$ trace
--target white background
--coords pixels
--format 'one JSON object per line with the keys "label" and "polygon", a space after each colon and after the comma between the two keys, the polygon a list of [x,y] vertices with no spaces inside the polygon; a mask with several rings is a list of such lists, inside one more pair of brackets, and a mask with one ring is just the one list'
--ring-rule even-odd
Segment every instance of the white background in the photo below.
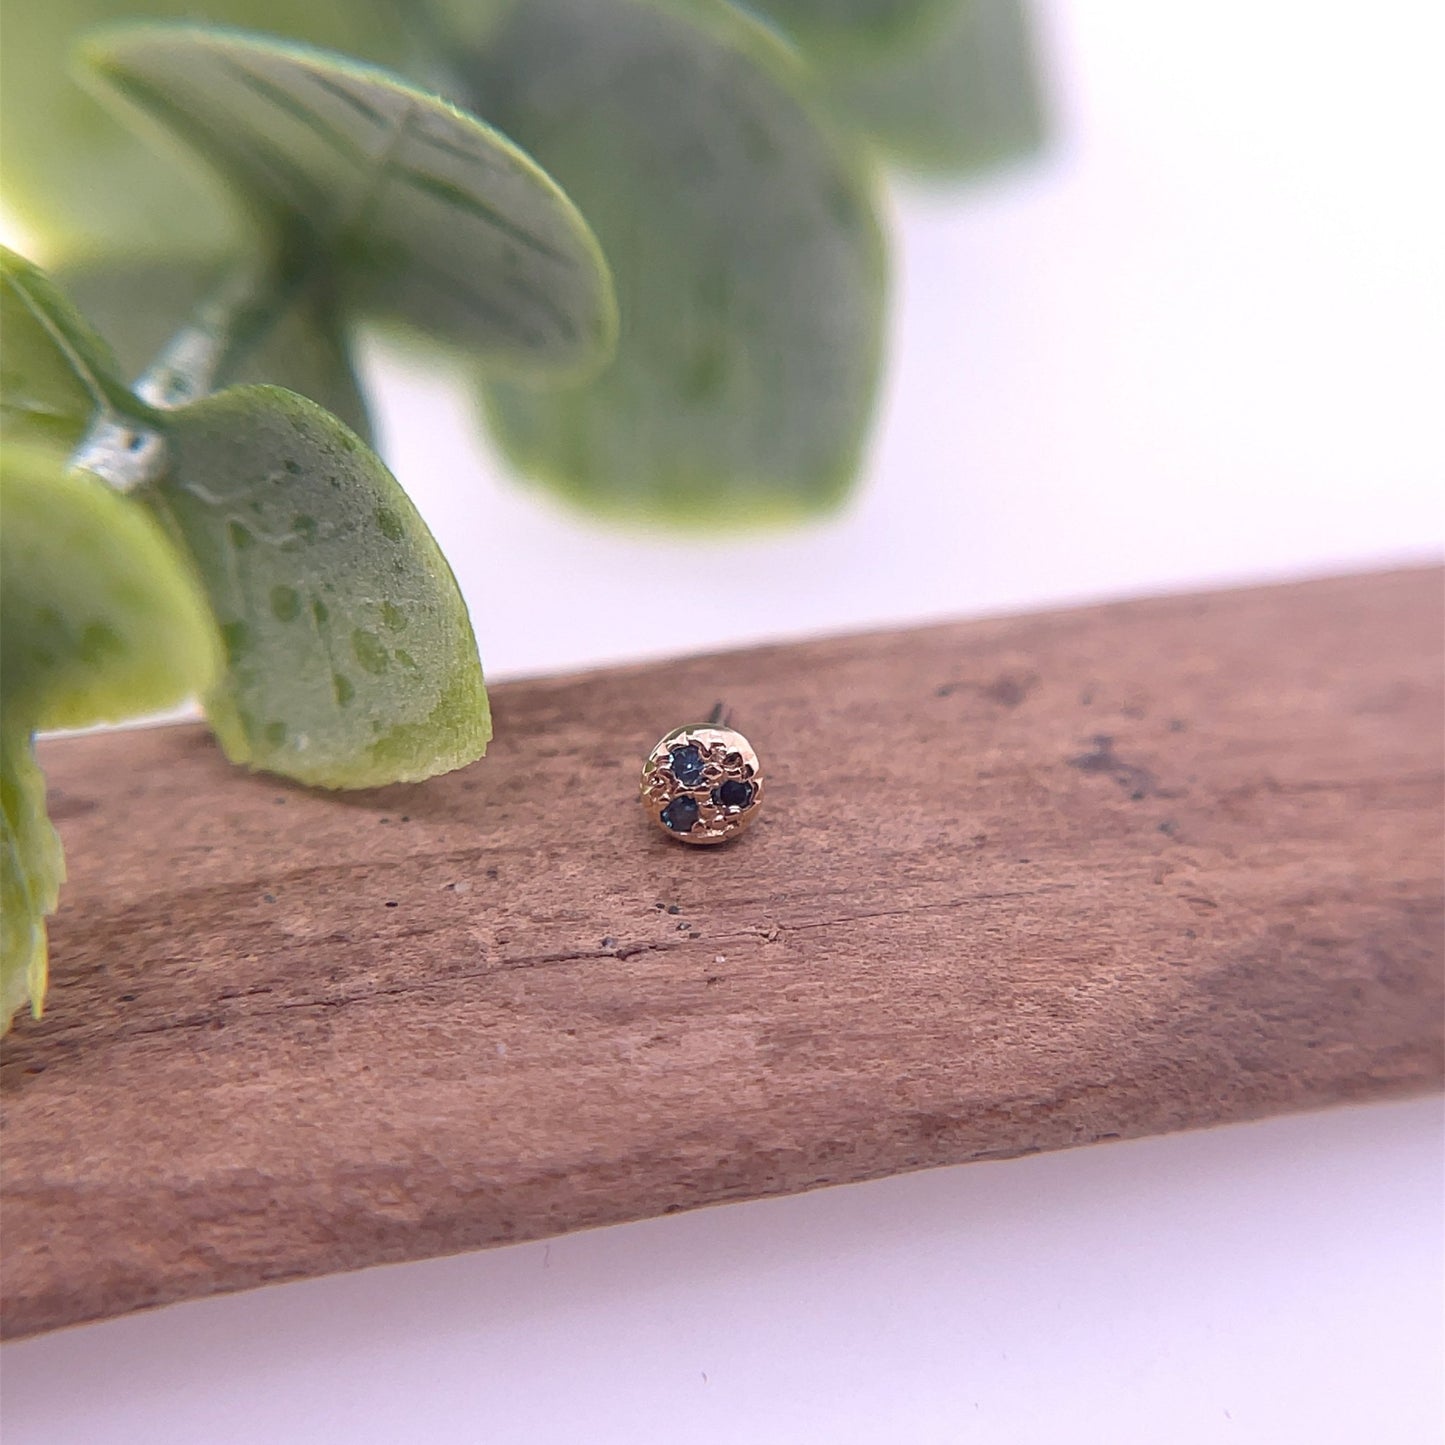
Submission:
{"label": "white background", "polygon": [[[894,363],[866,482],[846,516],[800,533],[699,543],[606,532],[507,482],[476,455],[462,399],[381,357],[387,452],[456,563],[493,678],[666,652],[676,644],[653,624],[682,570],[724,553],[733,582],[726,611],[693,610],[696,646],[1438,557],[1445,469],[1445,214],[1441,186],[1445,8],[1436,4],[1101,0],[1039,7],[1060,135],[1048,162],[960,195],[898,194]],[[1049,1442],[1339,1442],[1408,1445],[1442,1438],[1441,1107],[1419,1100],[898,1179],[187,1305],[11,1346],[2,1351],[6,1445],[208,1442]]]}

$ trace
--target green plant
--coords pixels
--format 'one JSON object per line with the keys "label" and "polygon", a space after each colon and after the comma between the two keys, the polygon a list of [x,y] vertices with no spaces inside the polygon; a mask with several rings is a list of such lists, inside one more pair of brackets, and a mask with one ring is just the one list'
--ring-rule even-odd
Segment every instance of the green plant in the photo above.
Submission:
{"label": "green plant", "polygon": [[855,474],[879,370],[885,264],[874,173],[877,150],[909,163],[967,169],[1025,152],[1037,142],[1037,108],[1015,0],[769,0],[746,11],[723,0],[308,0],[209,0],[197,25],[193,0],[136,0],[137,23],[89,28],[116,15],[108,0],[0,0],[5,198],[46,250],[50,275],[9,251],[0,258],[0,571],[4,946],[0,1022],[44,997],[46,919],[63,873],[32,748],[36,730],[115,720],[198,696],[228,757],[315,786],[342,788],[421,779],[480,757],[491,733],[482,674],[466,610],[444,558],[399,485],[370,447],[366,402],[351,361],[357,326],[378,325],[442,351],[471,376],[493,436],[524,475],[592,509],[678,527],[801,516],[835,503]]}

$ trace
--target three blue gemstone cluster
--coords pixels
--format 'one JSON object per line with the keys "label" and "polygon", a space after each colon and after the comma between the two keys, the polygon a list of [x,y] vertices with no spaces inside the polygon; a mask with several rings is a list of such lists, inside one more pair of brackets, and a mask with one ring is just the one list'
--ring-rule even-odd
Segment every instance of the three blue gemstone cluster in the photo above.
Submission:
{"label": "three blue gemstone cluster", "polygon": [[674,836],[691,843],[724,841],[748,822],[760,799],[761,786],[756,757],[746,739],[726,728],[678,729],[654,749],[643,775],[643,799],[661,826]]}
{"label": "three blue gemstone cluster", "polygon": [[[674,778],[682,787],[697,788],[705,782],[705,760],[699,747],[688,744],[669,749],[670,769]],[[740,812],[752,804],[756,789],[750,781],[728,778],[711,789],[711,800],[715,806]],[[688,833],[700,818],[699,803],[694,797],[684,794],[673,799],[662,811],[661,818],[665,826],[677,833]]]}

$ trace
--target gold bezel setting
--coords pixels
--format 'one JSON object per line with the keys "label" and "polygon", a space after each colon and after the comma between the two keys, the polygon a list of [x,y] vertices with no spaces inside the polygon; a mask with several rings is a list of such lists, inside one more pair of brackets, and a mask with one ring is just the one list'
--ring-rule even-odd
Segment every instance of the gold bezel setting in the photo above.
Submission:
{"label": "gold bezel setting", "polygon": [[734,729],[709,723],[677,728],[658,741],[643,767],[640,799],[649,816],[669,837],[693,845],[708,845],[726,842],[744,830],[760,811],[764,788],[758,758],[748,740]]}

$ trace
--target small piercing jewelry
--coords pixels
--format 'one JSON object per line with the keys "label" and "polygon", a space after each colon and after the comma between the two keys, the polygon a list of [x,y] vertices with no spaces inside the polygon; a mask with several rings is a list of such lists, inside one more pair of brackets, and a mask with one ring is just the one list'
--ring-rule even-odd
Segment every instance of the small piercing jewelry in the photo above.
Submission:
{"label": "small piercing jewelry", "polygon": [[640,801],[650,817],[672,838],[697,846],[728,842],[750,824],[761,808],[764,783],[756,753],[744,735],[727,726],[725,706],[719,702],[706,722],[675,729],[663,737],[652,750],[643,768]]}

